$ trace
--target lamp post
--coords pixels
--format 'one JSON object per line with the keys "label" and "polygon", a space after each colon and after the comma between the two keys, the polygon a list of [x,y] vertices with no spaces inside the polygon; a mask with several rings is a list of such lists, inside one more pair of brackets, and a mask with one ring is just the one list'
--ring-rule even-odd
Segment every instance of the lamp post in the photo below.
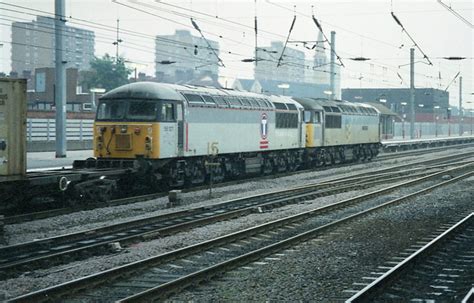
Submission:
{"label": "lamp post", "polygon": [[[385,139],[388,139],[388,117],[384,117],[386,118],[383,118],[383,125],[382,132]],[[378,101],[385,105],[387,102],[386,98],[385,100],[385,95],[381,95],[380,97],[379,95]]]}
{"label": "lamp post", "polygon": [[96,93],[105,93],[106,90],[102,88],[92,88],[90,89],[91,95],[91,100],[92,108],[95,112],[96,109],[95,94]]}
{"label": "lamp post", "polygon": [[329,101],[332,94],[332,91],[328,90],[325,90],[324,93],[325,94],[328,96],[328,99]]}
{"label": "lamp post", "polygon": [[[470,112],[470,133],[472,137],[473,134],[473,111],[474,111],[471,107]],[[473,101],[466,101],[466,103],[470,105],[474,103]]]}
{"label": "lamp post", "polygon": [[286,83],[281,83],[283,84],[279,84],[278,87],[279,88],[283,89],[282,90],[282,95],[285,95],[285,89],[287,89],[291,86],[290,85]]}
{"label": "lamp post", "polygon": [[474,111],[474,110],[471,109],[471,137],[472,135],[472,114]]}
{"label": "lamp post", "polygon": [[439,136],[438,135],[437,121],[439,117],[438,117],[437,113],[437,109],[441,108],[439,107],[441,106],[437,105],[433,107],[434,122],[435,132],[435,137]]}
{"label": "lamp post", "polygon": [[[420,124],[419,134],[419,138],[421,138],[422,134],[422,126],[421,122],[422,124],[421,120],[420,122],[419,126]],[[425,107],[424,106],[424,104],[419,104],[418,106],[421,108]]]}
{"label": "lamp post", "polygon": [[405,111],[405,107],[407,104],[407,102],[402,102],[400,103],[402,107],[402,138],[405,139],[405,122],[406,116]]}
{"label": "lamp post", "polygon": [[451,116],[451,112],[452,108],[450,107],[447,108],[447,113],[448,129],[448,137],[450,137],[451,131],[450,125],[451,126],[450,122]]}

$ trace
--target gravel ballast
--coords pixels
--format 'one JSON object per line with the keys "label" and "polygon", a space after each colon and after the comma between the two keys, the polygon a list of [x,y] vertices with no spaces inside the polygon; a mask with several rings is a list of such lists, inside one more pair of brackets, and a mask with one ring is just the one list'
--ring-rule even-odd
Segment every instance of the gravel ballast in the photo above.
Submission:
{"label": "gravel ballast", "polygon": [[185,301],[192,300],[196,302],[223,301],[305,301],[329,302],[342,301],[348,298],[357,290],[361,289],[363,285],[353,285],[353,283],[368,283],[372,281],[369,277],[376,277],[375,272],[384,272],[377,266],[394,266],[387,263],[416,243],[439,233],[438,228],[443,224],[452,223],[474,210],[474,178],[472,177],[458,183],[439,189],[410,201],[370,215],[351,224],[347,224],[328,235],[300,245],[296,247],[230,272],[211,282],[171,298],[172,301]]}
{"label": "gravel ballast", "polygon": [[[36,221],[4,226],[4,238],[8,245],[16,244],[29,241],[101,227],[126,221],[140,219],[152,216],[195,207],[203,206],[251,195],[269,192],[273,190],[319,182],[337,177],[349,176],[371,170],[430,159],[434,155],[423,155],[383,161],[361,163],[353,165],[297,174],[285,177],[266,179],[228,186],[213,188],[213,198],[209,199],[207,189],[195,192],[183,193],[183,205],[179,207],[167,208],[167,197],[136,203],[77,212]],[[450,155],[452,151],[436,152],[436,157]],[[473,147],[464,151],[474,151]]]}
{"label": "gravel ballast", "polygon": [[[186,205],[172,209],[165,209],[166,198],[159,199],[133,204],[86,211],[28,223],[6,226],[6,234],[11,244],[82,230],[149,216],[155,214],[164,213],[186,208],[211,204],[240,197],[253,194],[267,192],[273,189],[280,189],[334,177],[336,173],[351,175],[355,172],[359,173],[366,169],[395,165],[401,162],[406,163],[408,159],[388,161],[358,164],[353,166],[336,168],[275,179],[268,179],[229,186],[214,189],[216,198],[207,200],[208,191],[203,191],[183,194]],[[370,191],[366,189],[318,199],[295,205],[290,205],[262,214],[255,214],[230,221],[222,222],[206,226],[165,238],[137,244],[117,254],[90,258],[86,260],[24,274],[18,278],[0,281],[0,287],[5,298],[9,298],[35,290],[74,279],[100,271],[192,244],[289,215],[338,201]],[[224,300],[228,298],[232,300],[238,300],[243,291],[235,292],[238,296],[232,298],[232,291],[225,295],[218,289],[207,292],[206,287],[214,287],[214,282],[209,286],[198,288],[199,293],[191,293],[185,292],[177,300],[187,300],[191,298],[206,301],[213,299]],[[244,281],[251,281],[256,271],[249,271],[250,277],[242,277]],[[261,297],[257,296],[256,300],[277,299],[279,297],[265,296]],[[253,280],[259,285],[265,282],[261,278]],[[282,274],[287,274],[292,267],[281,270]],[[250,287],[244,283],[243,289],[251,289],[257,286]],[[274,270],[279,270],[281,263],[277,263],[277,268],[270,266]],[[279,293],[277,288],[270,293]],[[450,152],[443,152],[436,155],[448,154]],[[226,283],[224,279],[216,284]],[[242,270],[237,270],[238,278]],[[291,275],[299,275],[291,270]],[[262,266],[262,273],[267,270]],[[247,298],[252,301],[253,295]],[[274,279],[272,275],[266,279]]]}

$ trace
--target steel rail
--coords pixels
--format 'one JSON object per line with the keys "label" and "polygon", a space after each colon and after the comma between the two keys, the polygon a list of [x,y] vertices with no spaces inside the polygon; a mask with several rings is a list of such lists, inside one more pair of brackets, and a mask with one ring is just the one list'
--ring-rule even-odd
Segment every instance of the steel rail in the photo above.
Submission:
{"label": "steel rail", "polygon": [[192,285],[197,285],[201,282],[223,273],[232,269],[252,262],[312,238],[316,235],[331,228],[338,226],[351,220],[368,214],[385,207],[393,205],[427,192],[439,187],[456,181],[462,178],[466,178],[474,174],[472,171],[466,174],[416,192],[393,200],[363,211],[303,233],[293,237],[248,253],[227,261],[215,265],[161,285],[142,292],[117,301],[122,303],[129,302],[147,302],[151,300],[158,300],[167,298],[168,296]]}
{"label": "steel rail", "polygon": [[392,282],[397,280],[399,276],[403,274],[407,269],[414,268],[420,263],[434,252],[447,241],[448,241],[463,231],[468,227],[471,226],[474,219],[474,213],[470,214],[451,227],[398,264],[348,299],[345,303],[367,302],[373,300],[375,296],[382,293],[390,286]]}
{"label": "steel rail", "polygon": [[[188,229],[253,213],[259,208],[263,211],[268,209],[319,197],[367,187],[408,178],[404,176],[389,177],[388,173],[383,173],[359,178],[341,179],[335,182],[317,183],[294,188],[256,195],[244,198],[227,201],[210,206],[205,206],[137,220],[128,221],[100,228],[33,241],[0,248],[0,273],[3,278],[13,276],[24,271],[66,262],[68,259],[100,254],[110,253],[108,246],[113,243],[119,243],[123,246],[141,241],[145,241],[179,232]],[[405,170],[404,173],[424,170],[421,174],[412,175],[411,177],[423,176],[430,173],[427,167]],[[437,169],[444,165],[436,165]]]}
{"label": "steel rail", "polygon": [[[8,216],[4,218],[4,224],[16,224],[27,221],[48,218],[54,216],[67,214],[79,210],[76,208],[62,208],[60,209],[56,209],[45,211],[24,214],[13,216]],[[120,205],[132,202],[144,201],[166,196],[166,193],[154,193],[152,194],[144,195],[112,200],[106,203],[94,204],[90,204],[83,208],[78,208],[81,210],[93,209],[97,206],[109,206]],[[365,175],[372,175],[374,174],[415,165],[419,165],[433,162],[433,160],[427,160],[430,162],[423,161],[410,164],[404,164],[387,168],[389,169],[384,169],[358,174],[354,176],[333,178],[324,182],[333,182],[355,178]],[[244,182],[242,179],[237,181],[226,182],[215,185],[216,187],[223,186],[227,186],[235,183],[236,182]],[[191,191],[206,189],[207,185],[196,187],[190,190],[186,190],[183,192],[193,192]],[[443,161],[451,159],[452,156],[436,158],[436,162]],[[471,155],[469,153],[465,153],[458,155],[460,158]],[[296,173],[303,173],[314,170],[303,170]],[[281,177],[283,175],[278,173],[277,177]],[[251,181],[258,178],[254,178],[245,181]],[[283,176],[294,174],[293,173],[286,174]],[[266,176],[262,178],[267,178],[270,176]]]}
{"label": "steel rail", "polygon": [[[0,248],[0,277],[4,278],[14,276],[24,271],[67,262],[72,259],[83,258],[91,255],[104,254],[112,252],[110,248],[112,243],[119,243],[124,246],[141,241],[145,241],[179,232],[188,229],[199,226],[250,214],[254,212],[259,206],[263,210],[318,197],[351,190],[388,182],[393,182],[406,177],[389,177],[387,172],[364,178],[366,183],[370,181],[370,184],[361,184],[361,178],[340,178],[338,182],[329,183],[317,183],[286,190],[257,195],[248,198],[232,200],[211,206],[197,208],[153,217],[125,222],[101,228],[54,237]],[[339,182],[345,185],[318,193],[313,192],[319,190],[330,186],[334,187]],[[427,174],[426,168],[420,168],[425,172],[411,177]],[[403,172],[413,172],[421,169],[410,169]],[[247,201],[251,199],[263,199],[263,201]],[[355,182],[353,186],[346,183],[350,181]],[[435,167],[442,167],[442,164]]]}
{"label": "steel rail", "polygon": [[[257,234],[278,229],[327,212],[352,205],[358,201],[366,200],[383,194],[388,191],[386,188],[329,205],[280,219],[200,243],[135,262],[82,278],[20,296],[11,300],[11,302],[39,302],[51,300],[58,300],[82,289],[87,289],[108,282],[110,283],[117,279],[128,277],[143,270],[182,258],[213,248],[251,237]],[[382,204],[360,213],[354,214],[336,222],[331,223],[289,239],[251,253],[254,258],[258,258],[264,253],[270,254],[274,250],[290,245],[294,245],[295,241],[300,241],[330,227],[371,212],[390,205],[401,202],[439,187],[459,180],[471,176],[474,172],[470,171],[468,173],[452,179],[394,200]],[[183,287],[183,282],[190,283],[197,283],[202,279],[206,279],[210,276],[198,278],[194,275],[183,280],[179,279],[173,283],[174,287]],[[460,171],[471,168],[472,164],[468,164],[442,172],[435,173],[439,176],[442,173]],[[218,272],[222,272],[222,266],[205,270],[206,274],[214,275]],[[158,291],[158,296],[168,294],[161,289],[153,289],[153,299]],[[247,255],[237,259],[246,263],[250,260]],[[236,260],[230,260],[231,267],[235,267]],[[166,288],[172,285],[166,282]],[[397,186],[389,186],[390,190]]]}
{"label": "steel rail", "polygon": [[[84,258],[88,251],[99,251],[103,254],[108,252],[107,245],[116,242],[126,245],[140,241],[149,240],[179,232],[191,228],[254,213],[259,206],[262,211],[268,209],[319,197],[366,187],[381,183],[393,182],[408,178],[403,175],[390,178],[386,173],[377,175],[346,179],[330,183],[320,183],[246,197],[223,202],[214,205],[195,208],[137,220],[129,221],[94,229],[8,246],[0,248],[0,268],[1,276],[6,277],[22,271],[25,267],[29,270],[40,267],[44,264],[50,266],[64,261],[67,255],[76,255],[81,253]],[[415,176],[425,175],[430,172],[423,168],[424,172]],[[135,230],[130,234],[129,230]],[[83,245],[74,244],[75,242]]]}
{"label": "steel rail", "polygon": [[432,147],[422,147],[418,149],[413,149],[398,151],[393,151],[389,149],[383,151],[377,156],[376,160],[385,160],[385,158],[390,158],[391,154],[395,158],[402,156],[417,155],[428,154],[434,152],[449,150],[454,148],[458,149],[463,148],[468,148],[474,146],[474,143],[470,142],[468,143],[463,143],[448,145]]}
{"label": "steel rail", "polygon": [[[4,224],[15,224],[39,219],[43,219],[55,216],[67,214],[75,212],[79,210],[88,210],[102,207],[106,207],[144,201],[166,196],[166,192],[161,192],[140,196],[136,196],[112,200],[107,202],[89,203],[80,207],[68,207],[56,209],[46,210],[38,212],[29,213],[12,216],[6,216],[4,219]],[[262,176],[244,179],[234,180],[215,184],[214,187],[222,187],[240,183],[264,179],[271,178],[276,178],[284,176],[289,176],[309,172],[313,172],[314,168],[312,169],[301,170],[294,172],[279,173],[269,176]],[[185,189],[184,192],[190,192],[207,189],[209,185],[200,185],[189,189]],[[347,163],[345,164],[319,167],[319,169],[323,168],[327,169],[345,165],[350,165],[354,163]],[[424,163],[426,161],[422,161],[419,163],[400,165],[397,167],[401,168]],[[398,155],[396,156],[387,156],[388,159],[402,157]],[[347,178],[346,177],[332,179],[331,181],[335,181]],[[438,161],[442,161],[447,157],[436,158]],[[387,159],[376,158],[375,160],[379,161],[387,160]],[[459,155],[461,157],[470,153],[464,153]],[[398,166],[388,168],[388,170],[394,169]],[[387,169],[383,169],[380,171],[386,171]],[[369,172],[365,175],[373,173]],[[375,173],[379,171],[372,171]],[[433,160],[427,160],[431,162]]]}

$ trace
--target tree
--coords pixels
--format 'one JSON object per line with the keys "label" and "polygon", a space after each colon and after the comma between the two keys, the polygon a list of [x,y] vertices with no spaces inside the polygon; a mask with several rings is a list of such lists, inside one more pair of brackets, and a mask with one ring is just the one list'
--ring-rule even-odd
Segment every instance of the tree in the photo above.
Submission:
{"label": "tree", "polygon": [[118,58],[117,63],[109,54],[105,54],[102,58],[95,57],[90,63],[91,69],[80,73],[82,79],[81,83],[89,88],[103,88],[108,91],[117,87],[128,83],[128,76],[131,74],[132,70],[126,67],[124,63],[124,59],[120,57]]}

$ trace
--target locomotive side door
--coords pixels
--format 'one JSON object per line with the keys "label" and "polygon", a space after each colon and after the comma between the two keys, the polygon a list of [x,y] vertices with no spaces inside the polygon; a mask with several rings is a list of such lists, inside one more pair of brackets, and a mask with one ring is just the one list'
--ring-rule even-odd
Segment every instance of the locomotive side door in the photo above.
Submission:
{"label": "locomotive side door", "polygon": [[177,107],[177,138],[177,155],[179,156],[183,156],[184,154],[184,113],[183,104],[178,102]]}
{"label": "locomotive side door", "polygon": [[[159,157],[164,158],[176,157],[179,152],[179,143],[178,145],[179,137],[179,121],[182,121],[182,110],[178,110],[183,105],[176,102],[170,101],[163,101],[161,106],[160,119],[160,125],[159,146],[160,150]],[[178,113],[181,113],[180,117]]]}
{"label": "locomotive side door", "polygon": [[316,111],[314,111],[313,116],[313,141],[316,147],[317,146],[322,146],[323,144],[323,132],[322,121],[321,116],[322,118],[322,112]]}

